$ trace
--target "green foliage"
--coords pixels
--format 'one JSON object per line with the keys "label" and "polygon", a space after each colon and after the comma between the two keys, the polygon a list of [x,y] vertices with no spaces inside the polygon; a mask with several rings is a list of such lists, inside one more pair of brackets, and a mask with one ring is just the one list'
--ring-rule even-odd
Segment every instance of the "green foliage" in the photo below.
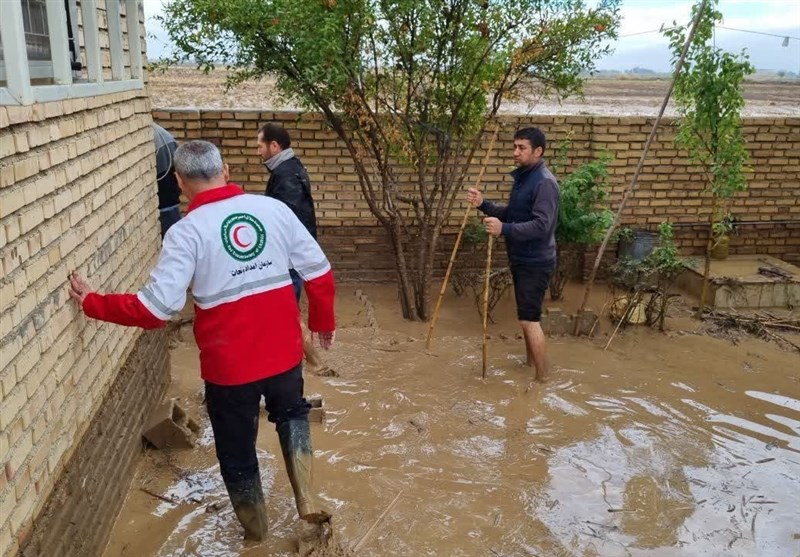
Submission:
{"label": "green foliage", "polygon": [[653,273],[657,274],[661,280],[672,281],[683,271],[684,267],[683,263],[678,259],[678,250],[674,242],[674,236],[672,225],[668,222],[662,222],[659,226],[659,244],[650,254],[645,260],[645,263]]}
{"label": "green foliage", "polygon": [[569,154],[572,144],[572,138],[574,133],[571,129],[564,140],[558,141],[554,150],[554,154],[548,161],[548,165],[553,174],[557,176],[563,175],[566,171],[569,158]]}
{"label": "green foliage", "polygon": [[[743,107],[742,84],[746,76],[755,72],[744,50],[737,55],[715,47],[712,42],[715,24],[723,19],[716,7],[718,0],[708,0],[699,22],[695,36],[689,48],[682,73],[675,79],[674,100],[681,116],[675,143],[688,151],[691,160],[703,169],[707,177],[707,186],[714,198],[714,230],[717,235],[729,230],[724,223],[728,214],[730,199],[738,192],[744,191],[747,187],[745,176],[748,154],[742,134],[740,112]],[[687,37],[687,27],[678,26],[664,32],[670,41],[674,61],[678,59]],[[692,8],[693,19],[700,8],[699,3]]]}
{"label": "green foliage", "polygon": [[608,192],[606,180],[608,176],[608,164],[612,157],[608,154],[604,154],[598,159],[579,167],[560,183],[559,219],[557,224],[556,237],[559,244],[573,243],[582,244],[591,244],[600,242],[613,221],[614,215],[608,207]]}
{"label": "green foliage", "polygon": [[[557,266],[552,276],[549,289],[552,300],[561,300],[566,283],[579,273],[583,259],[583,246],[600,242],[615,217],[608,207],[608,194],[606,180],[608,176],[607,166],[612,157],[607,153],[597,159],[579,167],[560,182],[560,194],[559,213],[556,234],[558,249]],[[555,151],[555,167],[563,171],[566,167],[567,153],[571,145],[571,133],[566,140],[559,143]]]}
{"label": "green foliage", "polygon": [[486,230],[485,226],[480,219],[474,217],[473,216],[465,227],[463,235],[464,235],[464,242],[467,244],[477,245],[486,243],[488,239],[488,233]]}
{"label": "green foliage", "polygon": [[609,40],[615,38],[619,23],[618,0],[600,0],[589,5],[583,0],[519,0],[515,2],[489,2],[485,0],[167,0],[161,22],[177,50],[171,61],[192,60],[207,70],[221,64],[233,70],[231,82],[268,75],[274,77],[280,97],[320,113],[347,148],[369,209],[390,234],[396,258],[404,313],[407,317],[427,317],[428,285],[441,228],[448,220],[474,156],[502,102],[519,95],[522,84],[529,99],[546,95],[560,99],[581,92],[582,76],[593,71],[596,61],[610,51]]}
{"label": "green foliage", "polygon": [[618,227],[615,231],[613,237],[614,240],[620,242],[624,241],[631,242],[634,240],[635,235],[635,231],[630,227],[625,226],[623,227]]}
{"label": "green foliage", "polygon": [[725,210],[720,208],[715,215],[713,219],[712,229],[714,237],[718,238],[727,235],[736,230],[736,217]]}

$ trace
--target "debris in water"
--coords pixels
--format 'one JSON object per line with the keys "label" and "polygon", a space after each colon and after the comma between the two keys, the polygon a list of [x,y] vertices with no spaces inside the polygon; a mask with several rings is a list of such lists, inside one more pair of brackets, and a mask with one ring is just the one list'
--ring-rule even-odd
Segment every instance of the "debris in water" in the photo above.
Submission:
{"label": "debris in water", "polygon": [[311,370],[314,375],[321,377],[340,377],[339,373],[333,369],[327,366],[323,365],[323,366],[317,369]]}
{"label": "debris in water", "polygon": [[144,487],[140,487],[139,490],[153,497],[170,504],[178,506],[179,502],[171,498],[169,498],[154,492]]}
{"label": "debris in water", "polygon": [[207,513],[211,513],[219,511],[227,507],[228,503],[227,501],[218,501],[207,506],[205,512]]}

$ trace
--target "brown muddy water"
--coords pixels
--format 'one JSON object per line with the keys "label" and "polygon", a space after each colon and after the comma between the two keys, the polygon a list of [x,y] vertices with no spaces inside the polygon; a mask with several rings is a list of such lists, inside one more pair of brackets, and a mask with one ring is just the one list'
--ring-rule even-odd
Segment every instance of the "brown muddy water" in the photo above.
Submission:
{"label": "brown muddy water", "polygon": [[[539,556],[609,557],[736,556],[792,557],[800,555],[800,356],[764,341],[743,337],[736,343],[686,331],[697,326],[689,318],[671,318],[669,335],[638,328],[625,331],[603,352],[611,328],[605,320],[597,339],[550,338],[551,380],[545,385],[531,385],[509,298],[500,302],[492,328],[488,379],[480,380],[481,348],[480,319],[471,299],[446,298],[430,354],[424,348],[426,325],[402,321],[391,286],[361,285],[374,307],[376,326],[369,326],[371,309],[355,298],[353,285],[339,286],[337,344],[324,358],[339,377],[306,376],[306,394],[322,394],[327,412],[325,424],[311,425],[316,454],[316,483],[323,502],[333,514],[337,538],[345,548],[359,547],[358,555]],[[203,407],[196,346],[187,327],[172,353],[172,383],[168,396],[179,398],[205,430],[196,450],[145,453],[104,557],[293,555],[296,551],[296,514],[274,431],[263,416],[258,446],[272,536],[263,544],[245,545],[230,506],[214,511],[208,506],[227,500],[213,452],[213,438]],[[566,310],[580,299],[579,289],[568,288]],[[143,487],[177,502],[171,505],[139,490]],[[593,301],[602,307],[605,292]]]}

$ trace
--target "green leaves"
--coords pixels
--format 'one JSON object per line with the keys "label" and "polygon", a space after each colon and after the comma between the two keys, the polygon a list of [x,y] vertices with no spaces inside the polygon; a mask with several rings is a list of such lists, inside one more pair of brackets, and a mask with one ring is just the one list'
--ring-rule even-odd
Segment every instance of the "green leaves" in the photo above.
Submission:
{"label": "green leaves", "polygon": [[339,110],[353,127],[371,112],[386,115],[380,126],[391,126],[401,137],[386,133],[387,142],[416,152],[413,160],[428,156],[424,139],[430,130],[448,137],[474,139],[505,97],[511,94],[523,80],[532,88],[561,97],[580,91],[580,72],[593,70],[595,61],[610,49],[608,41],[616,36],[619,0],[601,0],[595,8],[587,8],[582,0],[519,0],[513,3],[478,0],[168,0],[161,22],[177,48],[172,60],[194,60],[207,70],[221,64],[236,70],[233,81],[268,74],[275,76],[280,93],[308,108]]}
{"label": "green leaves", "polygon": [[678,250],[674,242],[674,236],[671,223],[664,221],[659,226],[659,244],[646,259],[645,263],[652,272],[658,273],[660,277],[667,279],[674,279],[683,271],[684,265],[678,258]]}
{"label": "green leaves", "polygon": [[560,183],[560,193],[559,216],[556,233],[557,241],[561,244],[572,243],[591,244],[600,242],[613,221],[614,216],[608,207],[608,193],[606,181],[608,174],[607,167],[612,155],[606,154],[596,160],[579,167]]}
{"label": "green leaves", "polygon": [[[715,199],[714,206],[726,207],[733,196],[747,188],[745,176],[748,154],[742,134],[740,112],[743,107],[742,84],[746,76],[755,72],[744,50],[737,55],[712,46],[714,25],[722,19],[721,13],[715,9],[718,0],[709,0],[701,16],[695,37],[689,48],[682,73],[675,79],[674,100],[681,115],[676,143],[688,151],[691,160],[703,169],[707,177],[707,186]],[[674,61],[678,58],[686,39],[686,27],[677,27],[664,33],[670,40]],[[693,18],[698,13],[699,4],[692,9]],[[715,221],[724,216],[714,214]]]}
{"label": "green leaves", "polygon": [[[618,0],[575,0],[226,0],[166,0],[162,24],[176,48],[172,61],[193,60],[207,70],[221,64],[233,70],[230,82],[268,75],[276,79],[277,94],[305,108],[320,112],[350,153],[364,198],[374,216],[391,234],[402,290],[404,315],[427,316],[427,291],[438,240],[455,204],[490,121],[496,117],[502,103],[523,91],[532,100],[545,95],[560,98],[580,92],[583,74],[594,70],[596,61],[608,52],[619,25]],[[414,280],[414,293],[407,286]],[[411,312],[412,299],[418,308]]]}

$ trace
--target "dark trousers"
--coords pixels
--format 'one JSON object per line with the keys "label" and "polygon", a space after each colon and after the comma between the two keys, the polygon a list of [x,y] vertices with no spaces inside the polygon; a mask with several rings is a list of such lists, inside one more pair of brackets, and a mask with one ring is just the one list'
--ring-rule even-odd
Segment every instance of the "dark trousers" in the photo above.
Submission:
{"label": "dark trousers", "polygon": [[175,206],[163,210],[159,210],[159,217],[161,228],[161,235],[162,239],[170,227],[181,219],[180,206]]}
{"label": "dark trousers", "polygon": [[214,435],[216,452],[220,465],[221,474],[231,496],[240,489],[249,491],[256,480],[260,489],[258,460],[256,454],[256,442],[258,430],[258,420],[262,396],[268,413],[268,420],[276,425],[276,430],[284,423],[293,420],[307,421],[310,406],[303,396],[302,364],[283,373],[244,385],[226,386],[205,383],[206,403]]}
{"label": "dark trousers", "polygon": [[300,276],[294,269],[290,269],[289,272],[296,300],[299,304],[302,294],[303,286],[303,280]]}

